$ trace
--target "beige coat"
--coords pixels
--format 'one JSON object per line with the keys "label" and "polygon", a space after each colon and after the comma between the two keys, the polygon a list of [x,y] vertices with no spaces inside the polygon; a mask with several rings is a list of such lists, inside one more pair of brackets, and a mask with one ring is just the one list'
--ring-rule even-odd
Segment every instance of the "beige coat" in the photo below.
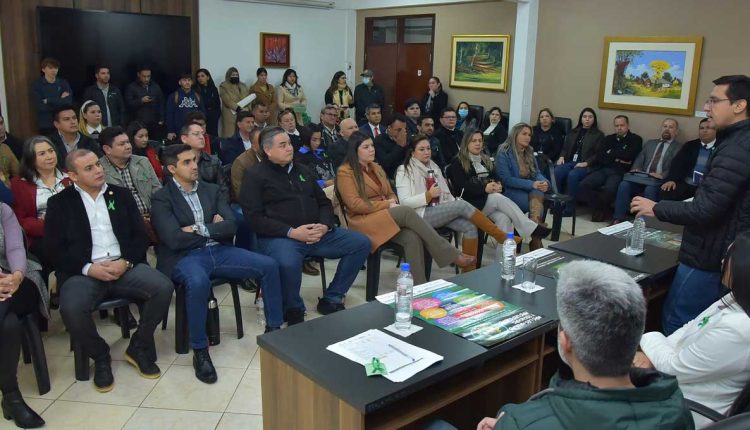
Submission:
{"label": "beige coat", "polygon": [[365,189],[368,200],[360,198],[352,168],[347,164],[342,164],[337,173],[336,182],[346,213],[349,228],[364,234],[370,239],[372,252],[399,233],[400,229],[389,212],[390,204],[387,200],[396,198],[384,170],[376,163],[370,163],[369,168],[373,169],[380,180],[376,183],[367,174],[363,174],[365,182]]}
{"label": "beige coat", "polygon": [[[219,92],[222,102],[222,126],[221,137],[227,138],[232,136],[236,131],[236,115],[237,103],[250,94],[248,87],[242,82],[236,85],[224,80],[220,85]],[[246,109],[249,110],[249,105]]]}
{"label": "beige coat", "polygon": [[267,84],[265,87],[257,81],[249,88],[250,94],[257,94],[257,99],[263,101],[268,108],[270,116],[269,117],[268,123],[275,126],[277,122],[276,118],[277,112],[276,91],[273,85]]}
{"label": "beige coat", "polygon": [[[286,109],[294,109],[294,105],[298,104],[307,105],[307,100],[302,87],[298,85],[298,95],[296,96],[292,95],[282,84],[276,89],[277,103],[279,111]],[[304,125],[303,119],[301,113],[296,112],[296,117],[298,125],[300,126]]]}

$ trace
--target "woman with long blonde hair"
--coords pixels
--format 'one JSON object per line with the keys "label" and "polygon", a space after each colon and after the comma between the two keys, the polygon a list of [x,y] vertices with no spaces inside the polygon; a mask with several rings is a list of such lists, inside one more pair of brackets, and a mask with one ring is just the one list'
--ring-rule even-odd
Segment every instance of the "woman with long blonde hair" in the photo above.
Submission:
{"label": "woman with long blonde hair", "polygon": [[529,213],[529,218],[536,223],[540,223],[544,199],[544,193],[548,192],[550,186],[548,181],[541,171],[535,159],[533,148],[530,144],[533,132],[531,126],[526,123],[519,123],[512,128],[506,141],[499,148],[495,158],[496,164],[495,169],[505,188],[504,194],[514,202],[523,211]]}

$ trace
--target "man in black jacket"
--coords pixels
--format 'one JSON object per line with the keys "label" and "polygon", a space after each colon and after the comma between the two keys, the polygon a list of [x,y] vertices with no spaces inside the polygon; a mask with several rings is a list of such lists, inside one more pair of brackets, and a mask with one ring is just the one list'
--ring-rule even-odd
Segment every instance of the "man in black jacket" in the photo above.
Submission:
{"label": "man in black jacket", "polygon": [[660,196],[662,200],[683,200],[693,197],[696,189],[705,172],[708,161],[713,151],[716,147],[716,131],[713,125],[709,122],[708,118],[703,118],[699,124],[699,138],[685,143],[673,159],[665,182],[661,187]]}
{"label": "man in black jacket", "polygon": [[160,370],[156,364],[156,353],[153,332],[164,317],[172,297],[173,285],[167,277],[148,266],[146,260],[147,238],[142,216],[129,190],[105,183],[105,175],[97,155],[88,150],[78,149],[67,156],[67,166],[70,178],[75,185],[50,198],[45,221],[45,235],[49,256],[55,269],[60,292],[60,310],[64,324],[74,340],[83,345],[86,352],[95,362],[94,384],[97,391],[106,392],[112,389],[114,381],[108,344],[98,334],[91,313],[95,306],[106,299],[124,297],[141,303],[141,321],[125,353],[125,359],[135,367],[141,376],[152,379],[160,377]]}
{"label": "man in black jacket", "polygon": [[366,236],[354,231],[336,228],[332,204],[315,180],[316,176],[309,168],[293,163],[294,151],[288,136],[280,127],[267,127],[260,134],[262,161],[247,172],[244,177],[239,200],[245,216],[258,236],[258,241],[261,252],[275,259],[280,266],[284,308],[287,321],[290,325],[303,322],[305,309],[303,300],[300,296],[301,278],[300,268],[305,257],[341,258],[335,276],[318,303],[317,310],[324,315],[344,309],[343,300],[369,253],[370,241]]}
{"label": "man in black jacket", "polygon": [[366,69],[360,74],[363,82],[355,87],[353,96],[355,103],[355,119],[358,125],[363,125],[366,121],[366,109],[370,106],[374,104],[380,107],[381,109],[385,107],[385,103],[384,92],[381,86],[374,82],[372,70]]}
{"label": "man in black jacket", "polygon": [[593,210],[591,220],[595,222],[603,221],[613,201],[619,185],[624,174],[630,170],[633,162],[642,149],[642,137],[629,131],[629,118],[624,115],[617,115],[614,119],[615,134],[607,135],[599,147],[591,166],[591,172],[579,183],[580,190],[579,195],[588,200],[589,207]]}
{"label": "man in black jacket", "polygon": [[452,160],[458,153],[463,137],[463,132],[456,128],[457,116],[455,109],[448,107],[443,109],[440,115],[440,127],[435,131],[434,136],[438,139],[445,163],[450,164]]}
{"label": "man in black jacket", "polygon": [[394,113],[391,117],[387,125],[386,132],[374,138],[375,154],[376,161],[381,165],[389,179],[395,179],[395,174],[399,165],[403,164],[405,156],[406,148],[408,144],[406,126],[407,118],[402,114],[398,113]]}
{"label": "man in black jacket", "polygon": [[108,66],[104,65],[98,65],[95,69],[95,73],[96,83],[86,88],[82,97],[82,101],[93,100],[99,105],[102,111],[102,124],[107,127],[116,126],[126,127],[126,113],[124,100],[120,90],[116,87],[110,85],[110,70]]}
{"label": "man in black jacket", "polygon": [[137,72],[137,80],[129,84],[125,90],[125,101],[130,110],[131,115],[134,119],[142,122],[148,128],[149,136],[153,139],[160,139],[164,137],[164,132],[163,127],[165,119],[164,106],[164,97],[161,89],[157,83],[151,81],[152,76],[152,72],[148,66],[140,66]]}
{"label": "man in black jacket", "polygon": [[198,170],[195,154],[188,145],[171,145],[163,150],[162,161],[173,177],[165,181],[164,187],[153,195],[152,212],[152,223],[161,240],[157,248],[157,268],[172,279],[179,288],[185,288],[185,293],[191,346],[194,352],[193,364],[197,378],[205,383],[217,382],[217,375],[209,354],[206,327],[207,305],[211,291],[211,278],[222,278],[239,280],[260,278],[267,312],[267,332],[278,329],[283,322],[281,312],[281,288],[279,282],[279,269],[274,259],[232,246],[236,225],[233,213],[217,185],[199,181]]}
{"label": "man in black jacket", "polygon": [[65,159],[68,154],[76,149],[86,149],[92,151],[100,158],[104,155],[98,143],[92,139],[84,135],[79,132],[77,115],[74,109],[69,106],[63,106],[55,109],[53,115],[53,122],[56,132],[48,136],[54,144],[57,153],[58,161],[57,167],[62,169],[65,165]]}
{"label": "man in black jacket", "polygon": [[693,202],[663,201],[658,203],[639,197],[632,200],[631,210],[639,215],[654,216],[663,221],[685,226],[679,256],[679,266],[664,306],[662,324],[665,334],[670,334],[695,317],[728,291],[721,283],[722,259],[729,245],[737,235],[750,230],[750,124],[750,77],[744,75],[722,76],[712,82],[716,84],[704,105],[710,122],[717,130],[717,146],[708,162],[704,177],[697,189]]}

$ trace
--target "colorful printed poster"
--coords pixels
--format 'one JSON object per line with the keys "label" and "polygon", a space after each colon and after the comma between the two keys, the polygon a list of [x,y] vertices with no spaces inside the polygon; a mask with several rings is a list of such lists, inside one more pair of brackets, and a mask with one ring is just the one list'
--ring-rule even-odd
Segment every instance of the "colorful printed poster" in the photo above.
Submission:
{"label": "colorful printed poster", "polygon": [[446,287],[416,295],[413,300],[414,315],[424,321],[484,346],[491,346],[522,333],[544,322],[545,318],[528,312],[520,307],[458,285],[449,283]]}

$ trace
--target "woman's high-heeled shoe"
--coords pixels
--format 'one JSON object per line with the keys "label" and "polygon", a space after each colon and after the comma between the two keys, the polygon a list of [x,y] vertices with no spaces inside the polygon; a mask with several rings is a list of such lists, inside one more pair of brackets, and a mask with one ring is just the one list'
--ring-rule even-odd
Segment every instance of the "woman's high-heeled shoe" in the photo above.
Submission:
{"label": "woman's high-heeled shoe", "polygon": [[6,420],[13,420],[18,428],[38,428],[45,425],[45,421],[33,410],[25,403],[19,391],[15,391],[3,395],[2,404],[2,409],[3,415]]}

